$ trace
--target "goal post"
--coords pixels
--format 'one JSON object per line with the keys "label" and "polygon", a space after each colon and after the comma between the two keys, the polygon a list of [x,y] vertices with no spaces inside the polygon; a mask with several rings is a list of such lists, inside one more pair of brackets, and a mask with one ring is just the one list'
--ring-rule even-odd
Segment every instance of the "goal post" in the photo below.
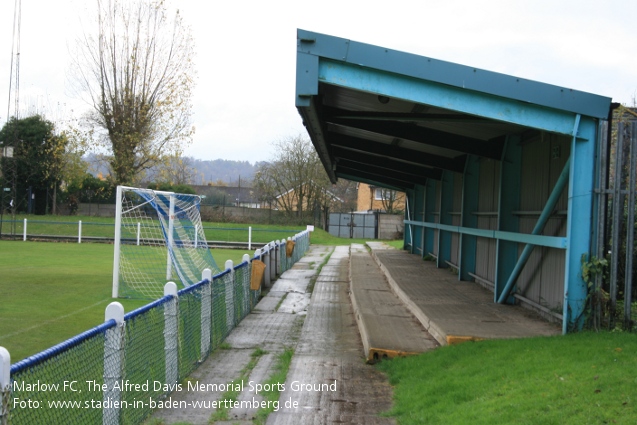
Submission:
{"label": "goal post", "polygon": [[208,247],[201,221],[199,196],[123,186],[118,186],[116,208],[113,277],[113,297],[145,297],[154,298],[163,296],[163,287],[167,281],[172,280],[186,287],[201,280],[201,274],[204,269],[209,268],[214,271],[220,271]]}

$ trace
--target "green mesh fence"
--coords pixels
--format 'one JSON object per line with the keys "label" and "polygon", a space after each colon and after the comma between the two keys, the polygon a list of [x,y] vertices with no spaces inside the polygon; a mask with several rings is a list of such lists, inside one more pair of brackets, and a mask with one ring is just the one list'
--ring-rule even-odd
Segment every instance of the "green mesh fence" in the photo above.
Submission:
{"label": "green mesh fence", "polygon": [[[140,424],[174,391],[175,385],[193,372],[223,341],[235,326],[249,313],[259,300],[260,290],[250,290],[251,262],[245,262],[178,292],[177,296],[169,295],[125,315],[120,325],[112,319],[63,343],[11,366],[10,375],[12,390],[2,393],[2,405],[7,407],[8,415],[0,418],[2,425],[41,424]],[[306,252],[310,244],[307,231],[295,236],[296,247],[292,257],[286,258],[284,243],[279,245],[280,273],[286,270]]]}
{"label": "green mesh fence", "polygon": [[[115,327],[115,322],[111,321],[75,337],[34,356],[28,358],[11,366],[12,392],[9,399],[9,423],[13,425],[24,424],[88,424],[101,423],[103,396],[101,389],[103,382],[105,333],[110,328]],[[89,386],[86,381],[92,381],[95,385]]]}
{"label": "green mesh fence", "polygon": [[[156,401],[166,394],[161,385],[166,382],[166,354],[164,348],[165,311],[167,303],[172,302],[168,296],[130,313],[125,316],[125,334],[124,341],[125,363],[121,379],[124,383],[128,382],[134,385],[126,388],[121,397],[126,408],[120,410],[121,424],[140,424],[152,411],[151,400]],[[160,388],[156,388],[155,382],[160,382]]]}

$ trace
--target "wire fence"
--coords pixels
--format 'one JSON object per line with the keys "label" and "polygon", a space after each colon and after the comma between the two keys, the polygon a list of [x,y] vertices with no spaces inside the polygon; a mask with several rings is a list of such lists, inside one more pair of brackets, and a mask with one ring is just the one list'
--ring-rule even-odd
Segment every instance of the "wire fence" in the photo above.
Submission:
{"label": "wire fence", "polygon": [[243,262],[235,267],[229,260],[224,271],[212,277],[209,270],[204,271],[201,282],[179,291],[173,282],[166,283],[164,297],[125,315],[121,304],[114,302],[107,307],[105,323],[40,353],[12,365],[7,350],[0,346],[0,388],[1,394],[0,425],[39,424],[140,424],[157,408],[169,402],[172,391],[187,389],[188,381],[184,381],[224,340],[231,331],[255,307],[260,295],[260,289],[251,290],[252,279],[260,279],[253,271],[255,261],[262,261],[267,265],[265,276],[272,272],[280,275],[302,257],[309,247],[309,231],[304,231],[287,240],[269,243],[251,259],[245,254]]}
{"label": "wire fence", "polygon": [[[101,219],[101,221],[85,221],[81,220],[67,221],[44,220],[31,218],[26,218],[17,220],[5,219],[0,222],[3,236],[23,240],[64,238],[82,243],[82,239],[86,240],[107,242],[113,240],[114,224],[111,219]],[[206,238],[210,243],[219,242],[230,243],[235,242],[257,244],[262,244],[270,242],[283,234],[298,233],[300,229],[289,229],[267,227],[265,228],[249,226],[244,227],[236,226],[222,226],[204,223],[203,228]],[[132,224],[128,226],[134,228],[130,233],[135,234],[136,224]]]}

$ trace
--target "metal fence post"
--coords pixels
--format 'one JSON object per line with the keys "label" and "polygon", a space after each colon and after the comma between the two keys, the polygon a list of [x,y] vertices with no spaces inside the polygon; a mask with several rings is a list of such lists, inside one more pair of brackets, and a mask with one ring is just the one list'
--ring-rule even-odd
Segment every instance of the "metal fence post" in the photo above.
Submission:
{"label": "metal fence post", "polygon": [[78,227],[78,243],[81,244],[82,236],[82,222],[83,221],[79,220]]}
{"label": "metal fence post", "polygon": [[10,367],[10,354],[5,348],[0,346],[0,425],[8,425],[9,408],[9,404],[11,392]]}
{"label": "metal fence post", "polygon": [[165,304],[164,311],[164,325],[165,353],[166,358],[165,365],[165,369],[166,383],[171,385],[177,383],[179,375],[178,362],[178,296],[177,285],[173,282],[167,282],[164,288],[164,296],[172,296],[172,299]]}
{"label": "metal fence post", "polygon": [[202,271],[202,280],[208,280],[208,283],[202,287],[201,316],[201,360],[205,359],[210,350],[210,335],[212,312],[212,270],[207,268]]}
{"label": "metal fence post", "polygon": [[120,412],[121,388],[115,388],[115,383],[122,379],[122,373],[124,361],[124,336],[125,332],[124,309],[122,305],[118,302],[112,302],[105,308],[105,321],[115,320],[116,326],[107,330],[105,334],[104,355],[104,371],[103,376],[105,385],[103,395],[104,405],[102,417],[102,421],[103,425],[119,424]]}

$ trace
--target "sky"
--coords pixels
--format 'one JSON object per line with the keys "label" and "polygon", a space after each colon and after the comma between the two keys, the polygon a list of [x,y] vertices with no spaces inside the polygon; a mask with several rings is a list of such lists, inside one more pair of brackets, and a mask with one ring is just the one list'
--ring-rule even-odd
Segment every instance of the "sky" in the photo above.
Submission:
{"label": "sky", "polygon": [[[272,159],[274,142],[305,133],[295,105],[296,32],[299,28],[380,46],[610,97],[616,102],[632,105],[637,94],[637,30],[634,23],[637,12],[637,2],[633,0],[404,0],[380,1],[375,0],[269,1],[256,0],[232,1],[172,0],[190,27],[195,41],[197,77],[193,103],[195,133],[192,144],[186,148],[185,155],[201,159],[245,160],[252,163]],[[74,93],[69,75],[70,54],[81,31],[80,18],[94,2],[90,0],[4,0],[0,2],[0,126],[5,124],[8,110],[13,111],[13,100],[9,102],[10,66],[15,3],[21,1],[20,75],[20,113],[37,112],[62,125],[91,106]]]}

